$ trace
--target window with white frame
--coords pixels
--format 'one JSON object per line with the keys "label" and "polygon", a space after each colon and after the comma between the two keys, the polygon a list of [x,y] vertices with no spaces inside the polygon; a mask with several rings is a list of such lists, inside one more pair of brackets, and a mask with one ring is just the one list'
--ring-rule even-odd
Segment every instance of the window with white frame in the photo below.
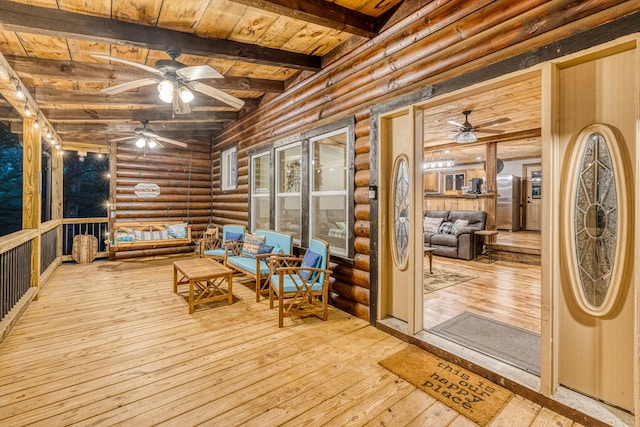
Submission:
{"label": "window with white frame", "polygon": [[296,143],[275,149],[276,169],[276,191],[275,195],[276,201],[275,212],[276,210],[275,227],[278,230],[292,233],[295,244],[300,244],[301,240],[301,192],[302,176],[301,153],[301,143]]}
{"label": "window with white frame", "polygon": [[220,170],[221,178],[221,190],[226,191],[235,190],[237,187],[237,146],[235,145],[222,151],[221,152],[221,172]]}
{"label": "window with white frame", "polygon": [[349,233],[349,223],[348,219],[350,215],[348,192],[348,128],[342,128],[310,139],[310,170],[313,172],[309,174],[310,184],[309,220],[310,238],[319,238],[329,242],[331,254],[347,256]]}
{"label": "window with white frame", "polygon": [[251,156],[251,184],[250,188],[251,194],[251,230],[262,229],[270,229],[271,216],[270,212],[271,180],[270,174],[271,168],[271,153],[268,151],[263,153],[258,154]]}

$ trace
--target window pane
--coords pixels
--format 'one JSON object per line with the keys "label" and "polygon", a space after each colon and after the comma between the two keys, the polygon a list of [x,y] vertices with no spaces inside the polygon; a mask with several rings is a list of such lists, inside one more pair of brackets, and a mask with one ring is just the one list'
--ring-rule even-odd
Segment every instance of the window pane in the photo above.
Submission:
{"label": "window pane", "polygon": [[312,236],[317,237],[326,241],[330,244],[330,253],[346,255],[348,232],[348,224],[346,221],[347,209],[346,211],[347,199],[346,195],[325,196],[312,196],[312,216],[311,220],[312,228]]}
{"label": "window pane", "polygon": [[267,197],[260,197],[258,198],[254,198],[252,202],[252,216],[253,220],[252,229],[253,230],[260,228],[263,229],[270,229],[270,199]]}
{"label": "window pane", "polygon": [[277,230],[293,233],[293,239],[299,241],[301,237],[300,228],[300,196],[279,196],[276,201],[276,211],[278,214],[278,224],[275,225]]}
{"label": "window pane", "polygon": [[253,166],[251,170],[253,181],[252,190],[254,194],[268,194],[270,189],[270,156],[266,155],[261,155],[263,156],[253,158]]}
{"label": "window pane", "polygon": [[344,132],[339,134],[314,141],[313,150],[313,159],[312,163],[314,172],[313,177],[313,191],[323,191],[342,190],[346,189],[347,177],[347,134]]}
{"label": "window pane", "polygon": [[278,192],[299,192],[300,190],[301,169],[300,158],[300,146],[298,146],[280,151],[278,154],[279,169],[278,184]]}

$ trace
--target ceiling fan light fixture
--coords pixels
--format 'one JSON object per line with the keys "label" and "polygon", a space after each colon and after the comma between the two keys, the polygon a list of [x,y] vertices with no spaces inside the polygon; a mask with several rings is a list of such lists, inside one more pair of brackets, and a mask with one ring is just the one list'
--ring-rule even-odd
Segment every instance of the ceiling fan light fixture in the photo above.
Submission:
{"label": "ceiling fan light fixture", "polygon": [[147,140],[147,144],[149,148],[155,148],[157,145],[156,141],[154,139],[148,138]]}
{"label": "ceiling fan light fixture", "polygon": [[189,88],[185,86],[182,86],[178,88],[178,96],[179,94],[181,100],[185,103],[189,103],[194,100],[195,97]]}
{"label": "ceiling fan light fixture", "polygon": [[163,102],[168,103],[172,103],[173,99],[173,94],[175,87],[174,83],[169,79],[161,81],[158,85],[159,97]]}
{"label": "ceiling fan light fixture", "polygon": [[146,142],[145,138],[142,137],[135,141],[135,146],[139,148],[143,148],[145,146]]}
{"label": "ceiling fan light fixture", "polygon": [[477,137],[473,131],[464,131],[459,133],[456,137],[456,143],[462,144],[471,143],[477,142]]}

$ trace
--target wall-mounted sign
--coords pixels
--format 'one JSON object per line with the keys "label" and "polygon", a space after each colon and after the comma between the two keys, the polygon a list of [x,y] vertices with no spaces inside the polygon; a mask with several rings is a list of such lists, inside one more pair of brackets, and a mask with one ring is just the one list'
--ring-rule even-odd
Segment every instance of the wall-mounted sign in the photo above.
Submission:
{"label": "wall-mounted sign", "polygon": [[139,183],[134,187],[135,193],[138,197],[149,198],[153,198],[157,197],[160,193],[160,188],[157,184],[149,183]]}

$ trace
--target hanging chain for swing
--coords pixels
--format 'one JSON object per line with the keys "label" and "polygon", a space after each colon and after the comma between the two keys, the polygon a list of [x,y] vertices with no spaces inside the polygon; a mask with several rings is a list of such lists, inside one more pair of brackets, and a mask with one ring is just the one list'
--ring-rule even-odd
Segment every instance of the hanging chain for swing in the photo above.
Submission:
{"label": "hanging chain for swing", "polygon": [[218,238],[219,231],[217,226],[213,222],[214,196],[213,181],[212,183],[213,173],[213,157],[211,153],[211,166],[210,197],[210,202],[211,200],[210,209],[210,220],[208,225],[206,229],[203,233],[203,239],[211,239]]}

